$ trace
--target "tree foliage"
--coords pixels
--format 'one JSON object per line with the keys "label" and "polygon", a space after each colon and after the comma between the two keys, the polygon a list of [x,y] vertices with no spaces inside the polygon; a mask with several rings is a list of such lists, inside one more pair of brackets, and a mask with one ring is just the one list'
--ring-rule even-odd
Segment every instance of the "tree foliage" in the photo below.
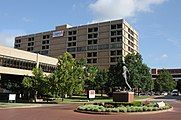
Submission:
{"label": "tree foliage", "polygon": [[46,88],[47,90],[46,84],[47,80],[46,80],[44,75],[43,74],[43,70],[40,68],[33,68],[33,71],[32,72],[34,76],[30,77],[24,77],[23,82],[22,82],[25,88],[33,94],[36,101],[37,96],[38,92],[40,94],[45,94],[46,92]]}
{"label": "tree foliage", "polygon": [[130,79],[129,81],[132,87],[138,89],[142,88],[140,89],[145,92],[149,91],[153,89],[153,81],[151,77],[150,70],[147,66],[147,65],[143,63],[143,60],[140,54],[138,52],[137,54],[131,53],[133,54],[128,54],[125,58],[125,62],[127,67],[128,67],[130,74]]}
{"label": "tree foliage", "polygon": [[164,71],[161,71],[154,83],[155,89],[154,90],[158,92],[168,91],[166,92],[168,92],[172,90],[176,87],[176,84],[171,75],[167,70],[162,70]]}
{"label": "tree foliage", "polygon": [[51,85],[51,90],[56,93],[61,95],[62,99],[66,94],[70,96],[74,93],[80,92],[83,88],[83,83],[84,83],[83,79],[84,75],[84,70],[83,65],[76,61],[72,56],[72,55],[67,52],[62,55],[64,56],[60,56],[58,59],[57,69],[54,72],[51,77],[51,82],[49,83],[53,83]]}

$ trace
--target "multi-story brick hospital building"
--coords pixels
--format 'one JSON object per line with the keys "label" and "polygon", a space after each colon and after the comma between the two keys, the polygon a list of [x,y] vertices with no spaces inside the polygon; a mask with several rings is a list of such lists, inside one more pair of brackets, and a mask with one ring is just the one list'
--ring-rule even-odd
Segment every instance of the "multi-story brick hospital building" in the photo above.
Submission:
{"label": "multi-story brick hospital building", "polygon": [[55,30],[50,30],[50,31],[32,34],[21,36],[16,37],[14,46],[15,48],[36,53],[38,53],[56,58],[62,54],[67,51],[72,54],[73,57],[77,59],[85,59],[87,63],[93,65],[97,66],[101,68],[107,68],[111,65],[115,65],[118,59],[118,58],[126,56],[129,53],[133,52],[138,53],[138,35],[137,31],[124,20],[120,19],[121,20],[117,20],[97,23],[78,26],[63,25],[55,27]]}

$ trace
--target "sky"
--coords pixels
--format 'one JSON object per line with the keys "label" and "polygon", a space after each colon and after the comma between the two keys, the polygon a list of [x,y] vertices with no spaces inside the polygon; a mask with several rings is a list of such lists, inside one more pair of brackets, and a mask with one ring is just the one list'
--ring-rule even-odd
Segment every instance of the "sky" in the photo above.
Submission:
{"label": "sky", "polygon": [[138,31],[139,35],[139,50],[143,58],[143,62],[152,68],[181,68],[181,6],[181,0],[0,0],[0,45],[8,46],[13,48],[15,35],[17,36],[52,30],[58,25],[69,24],[73,26],[86,24],[96,22],[119,19],[125,19],[129,23]]}

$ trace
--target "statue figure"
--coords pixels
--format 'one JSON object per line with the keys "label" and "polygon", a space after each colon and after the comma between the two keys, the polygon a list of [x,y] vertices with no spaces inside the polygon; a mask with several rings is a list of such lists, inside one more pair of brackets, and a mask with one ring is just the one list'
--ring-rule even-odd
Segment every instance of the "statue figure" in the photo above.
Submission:
{"label": "statue figure", "polygon": [[131,87],[128,83],[128,79],[129,75],[127,74],[129,74],[129,70],[128,69],[125,65],[124,60],[123,63],[123,73],[122,74],[124,78],[126,84],[128,87],[130,92],[132,89]]}

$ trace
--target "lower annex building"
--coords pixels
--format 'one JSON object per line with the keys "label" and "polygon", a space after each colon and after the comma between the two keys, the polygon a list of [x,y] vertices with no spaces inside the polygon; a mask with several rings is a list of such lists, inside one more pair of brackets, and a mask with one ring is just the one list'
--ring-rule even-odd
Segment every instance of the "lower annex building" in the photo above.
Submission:
{"label": "lower annex building", "polygon": [[62,54],[67,51],[72,54],[73,57],[77,59],[85,59],[87,63],[93,65],[97,66],[101,68],[107,68],[111,65],[115,65],[120,57],[122,58],[128,54],[133,52],[136,53],[138,52],[138,35],[137,31],[124,20],[120,19],[121,20],[117,20],[97,23],[71,27],[73,26],[67,25],[56,26],[54,30],[38,33],[21,36],[16,37],[14,47],[15,48],[36,53],[38,53],[56,58]]}

